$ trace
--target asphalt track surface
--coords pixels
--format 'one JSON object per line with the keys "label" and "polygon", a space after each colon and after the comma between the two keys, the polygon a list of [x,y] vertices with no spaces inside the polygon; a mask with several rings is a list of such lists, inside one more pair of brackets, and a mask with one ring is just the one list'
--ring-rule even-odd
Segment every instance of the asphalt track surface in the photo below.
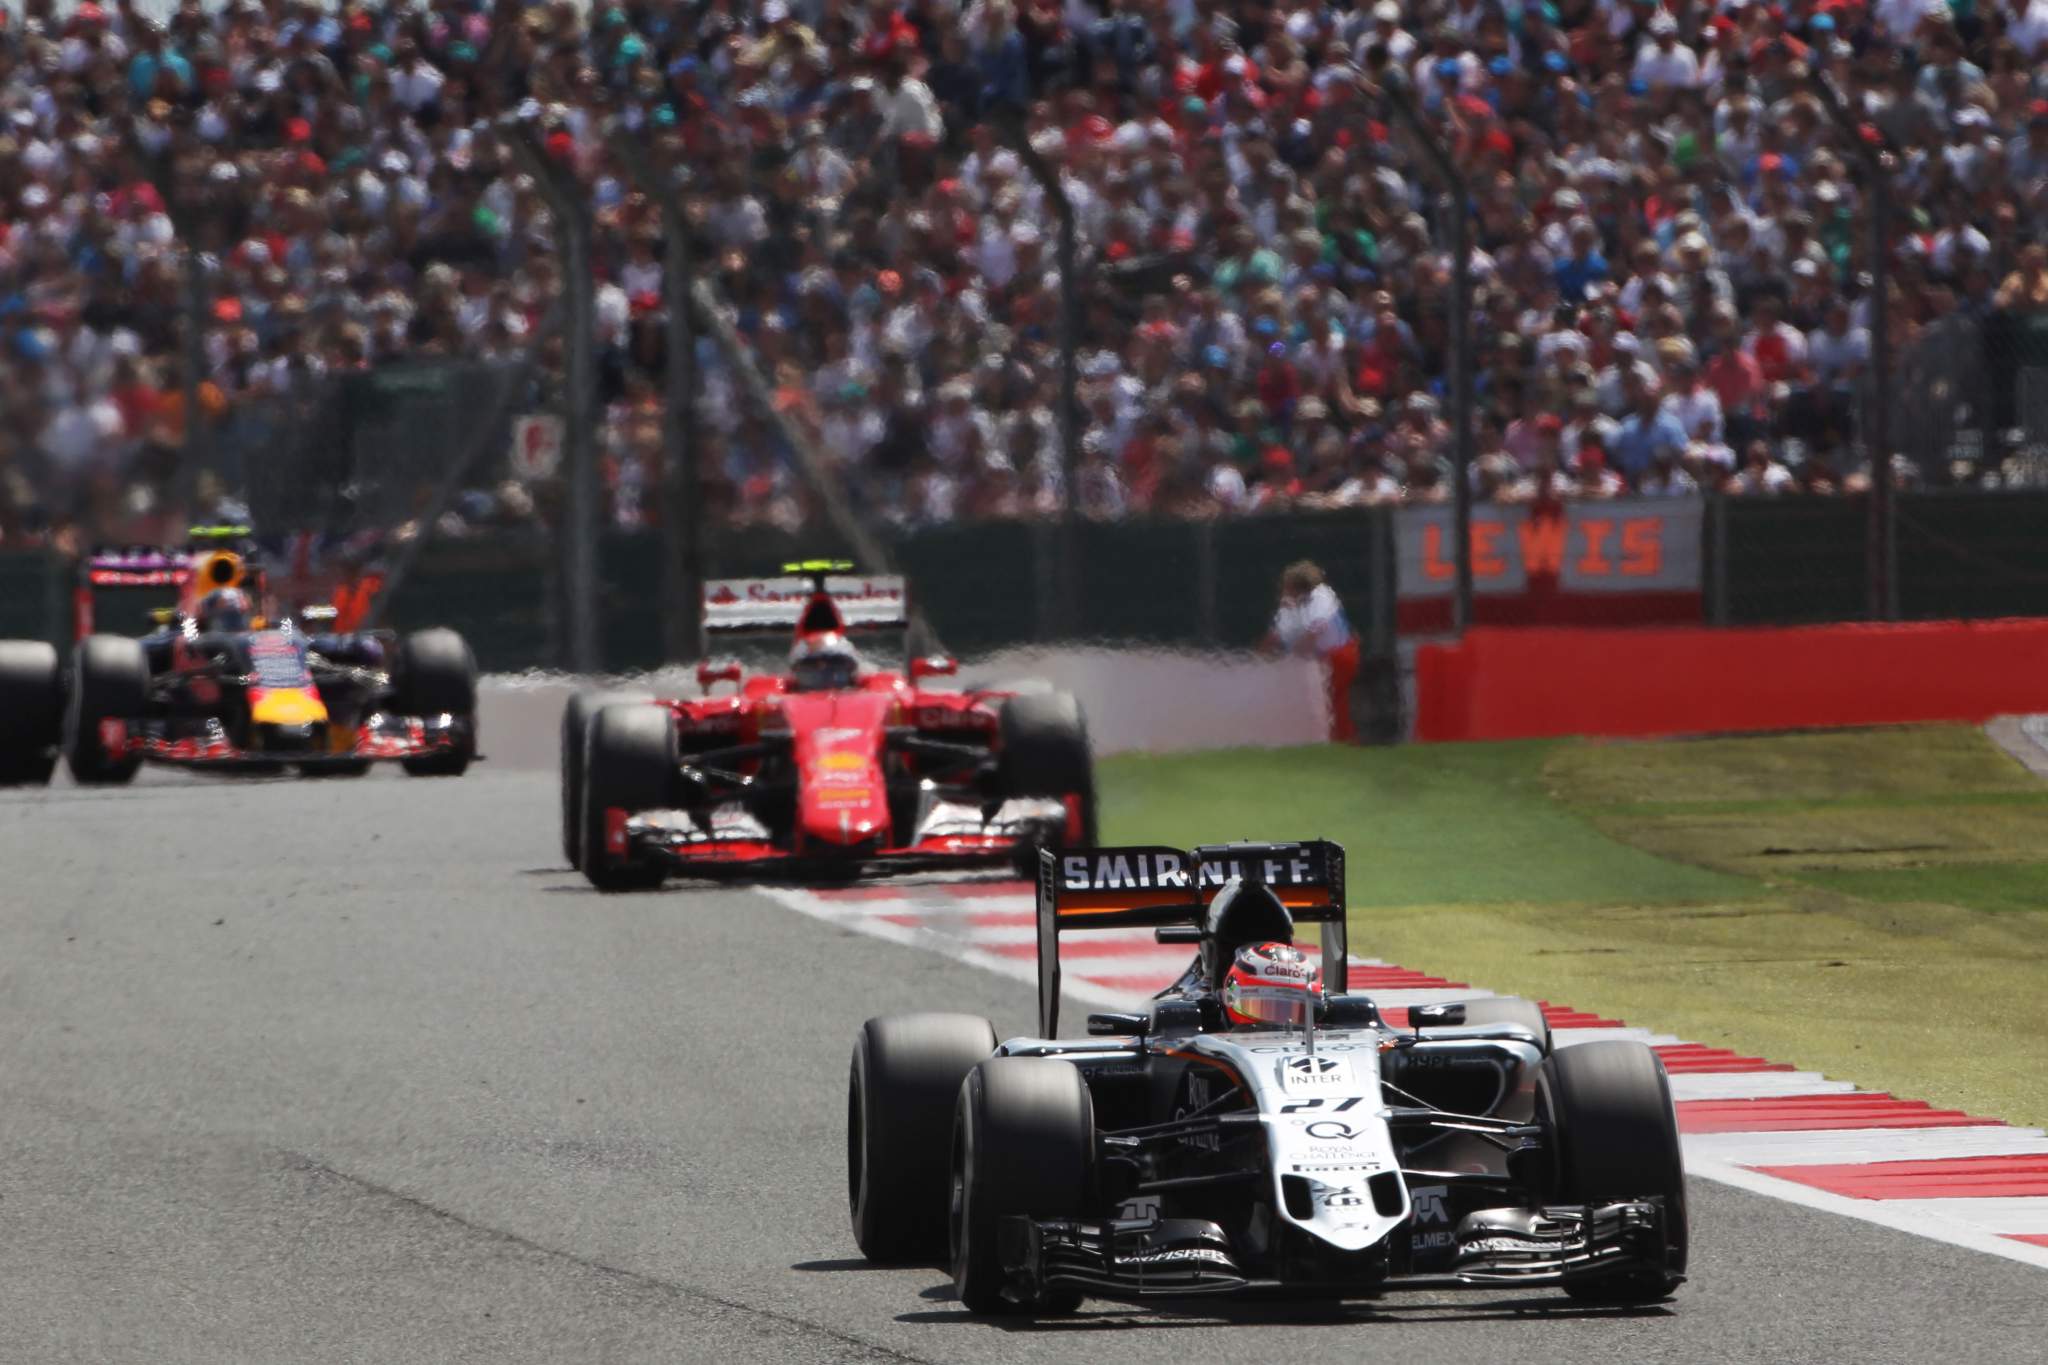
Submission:
{"label": "asphalt track surface", "polygon": [[1026,989],[946,959],[835,929],[738,890],[674,888],[654,896],[598,897],[558,865],[552,777],[482,770],[467,779],[225,782],[147,773],[133,789],[0,795],[0,1361],[983,1361],[1384,1360],[1900,1362],[2041,1360],[2048,1341],[2048,1286],[2037,1269],[1717,1186],[1693,1184],[1694,1278],[1668,1308],[1630,1315],[1574,1310],[1559,1296],[1446,1295],[1349,1306],[1155,1312],[1094,1303],[1077,1318],[1030,1326],[969,1320],[935,1268],[870,1268],[855,1258],[844,1215],[844,1079],[852,1033],[867,1014],[927,1007],[978,1011],[1019,1032],[1033,1013]]}

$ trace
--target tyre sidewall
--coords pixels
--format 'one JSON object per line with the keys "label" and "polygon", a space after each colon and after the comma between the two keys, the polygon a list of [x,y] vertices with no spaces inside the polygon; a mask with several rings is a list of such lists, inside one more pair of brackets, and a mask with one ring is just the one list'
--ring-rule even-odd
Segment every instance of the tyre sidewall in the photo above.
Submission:
{"label": "tyre sidewall", "polygon": [[129,782],[141,764],[139,756],[109,756],[102,741],[101,722],[116,719],[133,726],[145,718],[148,702],[149,670],[141,642],[119,636],[89,636],[80,646],[76,657],[64,725],[64,746],[67,763],[75,781],[87,784],[115,784]]}
{"label": "tyre sidewall", "polygon": [[592,716],[586,736],[583,808],[583,868],[586,878],[601,891],[647,889],[662,882],[662,868],[652,865],[620,862],[606,853],[606,810],[615,806],[631,813],[664,807],[669,801],[675,777],[677,748],[673,716],[667,709],[652,705],[627,703],[602,707]]}
{"label": "tyre sidewall", "polygon": [[964,1015],[912,1015],[868,1020],[858,1035],[850,1064],[848,1130],[849,1214],[857,1244],[871,1261],[944,1260],[948,1250],[949,1155],[958,1093],[967,1074],[996,1049],[994,1030],[987,1020]]}
{"label": "tyre sidewall", "polygon": [[1077,1218],[1087,1215],[1095,1184],[1092,1099],[1084,1079],[1071,1064],[1051,1059],[995,1057],[975,1067],[961,1087],[954,1131],[949,1218],[951,1260],[957,1297],[969,1311],[982,1314],[1055,1311],[1071,1306],[1075,1299],[1065,1294],[1027,1304],[1007,1297],[999,1243],[1002,1220],[1019,1214],[1040,1218]]}

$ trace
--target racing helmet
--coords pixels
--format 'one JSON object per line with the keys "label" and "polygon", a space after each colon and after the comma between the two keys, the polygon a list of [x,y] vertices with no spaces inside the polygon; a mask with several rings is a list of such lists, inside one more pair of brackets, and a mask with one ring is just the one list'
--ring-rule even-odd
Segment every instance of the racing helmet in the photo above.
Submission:
{"label": "racing helmet", "polygon": [[1304,1009],[1312,1009],[1321,992],[1321,975],[1318,961],[1300,948],[1285,942],[1265,941],[1239,947],[1222,985],[1222,1003],[1227,1020],[1236,1025],[1292,1025],[1302,1021]]}
{"label": "racing helmet", "polygon": [[861,668],[861,657],[846,637],[836,632],[825,632],[800,638],[792,650],[790,661],[790,691],[801,692],[837,690],[853,687],[857,681]]}
{"label": "racing helmet", "polygon": [[249,598],[240,588],[222,587],[208,594],[200,601],[196,614],[201,631],[218,633],[243,631],[249,628],[252,613]]}

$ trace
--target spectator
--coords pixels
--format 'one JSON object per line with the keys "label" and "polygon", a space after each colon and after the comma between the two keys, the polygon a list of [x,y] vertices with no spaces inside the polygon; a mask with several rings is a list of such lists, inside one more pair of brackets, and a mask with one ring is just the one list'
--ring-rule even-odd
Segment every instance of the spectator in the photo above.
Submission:
{"label": "spectator", "polygon": [[1305,559],[1287,567],[1281,578],[1279,606],[1261,648],[1273,656],[1287,654],[1320,659],[1324,669],[1332,741],[1354,743],[1357,735],[1350,696],[1360,667],[1359,645],[1338,598],[1318,566]]}
{"label": "spectator", "polygon": [[[559,390],[560,341],[542,340],[560,283],[548,208],[491,123],[526,107],[552,156],[588,186],[615,512],[630,520],[662,471],[645,436],[663,359],[663,226],[603,145],[612,116],[692,172],[694,243],[782,406],[845,471],[861,505],[898,520],[1046,514],[1059,508],[1059,249],[1045,167],[1076,210],[1089,454],[1076,493],[1096,516],[1213,515],[1449,497],[1450,226],[1407,136],[1357,71],[1408,83],[1471,179],[1481,419],[1480,496],[1509,499],[1716,488],[1755,492],[1856,486],[1861,392],[1872,348],[1866,197],[1851,149],[1807,88],[1818,68],[1896,145],[1900,233],[1888,343],[1900,355],[1932,324],[2047,309],[2048,0],[1767,7],[1734,0],[1708,12],[1642,0],[1553,9],[1461,0],[1257,7],[1226,0],[971,0],[965,7],[730,0],[591,7],[236,0],[211,21],[193,4],[154,24],[136,6],[29,2],[0,39],[0,535],[65,536],[75,523],[166,504],[187,431],[182,366],[196,353],[203,431],[238,454],[289,448],[265,424],[363,370],[421,361],[539,362],[537,404]],[[802,516],[801,490],[773,440],[744,432],[738,377],[706,345],[701,425],[729,463],[718,493],[745,524]],[[181,284],[190,213],[215,264],[197,349],[186,348]],[[1788,439],[1816,453],[1788,468]]]}

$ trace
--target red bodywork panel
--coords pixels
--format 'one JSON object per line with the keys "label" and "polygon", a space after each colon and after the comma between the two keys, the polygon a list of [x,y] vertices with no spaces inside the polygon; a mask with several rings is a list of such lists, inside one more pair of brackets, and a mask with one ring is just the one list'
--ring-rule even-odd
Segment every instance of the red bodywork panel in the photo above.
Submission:
{"label": "red bodywork panel", "polygon": [[817,845],[849,847],[873,841],[898,842],[911,831],[891,832],[881,759],[883,733],[896,708],[896,698],[885,690],[787,694],[778,703],[792,734],[794,756],[800,775],[795,838],[802,849]]}

